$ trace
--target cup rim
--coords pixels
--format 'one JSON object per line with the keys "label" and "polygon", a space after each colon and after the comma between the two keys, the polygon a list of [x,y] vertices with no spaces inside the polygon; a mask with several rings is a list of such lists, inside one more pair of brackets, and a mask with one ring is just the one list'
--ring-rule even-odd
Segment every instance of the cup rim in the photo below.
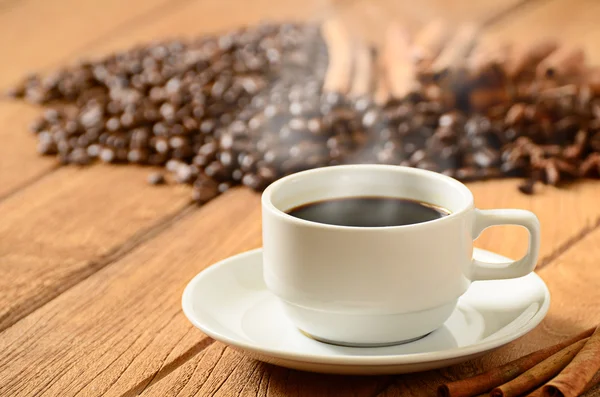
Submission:
{"label": "cup rim", "polygon": [[[261,196],[261,201],[263,209],[269,210],[272,214],[281,219],[299,225],[316,227],[330,229],[352,231],[394,230],[423,228],[436,224],[452,221],[474,207],[474,200],[473,195],[466,185],[451,177],[443,174],[427,170],[405,166],[376,164],[352,164],[348,165],[341,165],[322,167],[302,171],[288,175],[273,182],[264,190]],[[454,188],[461,191],[467,199],[463,206],[457,211],[453,211],[448,215],[437,219],[408,225],[386,226],[367,226],[369,227],[335,225],[311,221],[302,219],[292,216],[276,207],[272,202],[272,194],[286,184],[300,178],[327,171],[333,171],[336,169],[353,169],[391,171],[405,173],[442,180],[448,183]]]}

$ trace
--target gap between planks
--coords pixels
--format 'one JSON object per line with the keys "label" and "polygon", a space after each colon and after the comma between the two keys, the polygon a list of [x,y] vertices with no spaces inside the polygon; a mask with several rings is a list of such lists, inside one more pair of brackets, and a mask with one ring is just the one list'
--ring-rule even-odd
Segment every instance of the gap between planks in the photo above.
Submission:
{"label": "gap between planks", "polygon": [[178,368],[213,344],[215,340],[207,336],[186,350],[179,358],[161,368],[152,375],[141,381],[134,387],[120,396],[122,397],[132,397],[140,395],[149,387],[159,382]]}
{"label": "gap between planks", "polygon": [[540,260],[536,270],[539,270],[548,266],[560,257],[573,246],[600,227],[600,217],[597,217],[595,221],[591,225],[585,226],[577,233],[563,243],[556,249],[549,254],[545,256]]}
{"label": "gap between planks", "polygon": [[[77,273],[75,277],[62,283],[54,296],[36,305],[34,304],[19,312],[17,320],[13,321],[7,328],[0,328],[0,333],[18,323],[18,320],[24,318],[30,314],[37,310],[96,273],[96,272],[126,256],[127,254],[148,241],[153,239],[164,231],[167,230],[179,221],[192,213],[197,208],[196,204],[190,202],[179,210],[162,218],[154,224],[138,231],[132,236],[103,255],[90,262],[85,271]],[[11,315],[1,320],[5,321],[11,320]]]}
{"label": "gap between planks", "polygon": [[49,168],[18,185],[14,187],[10,190],[0,196],[0,203],[30,186],[42,180],[50,175],[62,167],[59,163],[49,166]]}

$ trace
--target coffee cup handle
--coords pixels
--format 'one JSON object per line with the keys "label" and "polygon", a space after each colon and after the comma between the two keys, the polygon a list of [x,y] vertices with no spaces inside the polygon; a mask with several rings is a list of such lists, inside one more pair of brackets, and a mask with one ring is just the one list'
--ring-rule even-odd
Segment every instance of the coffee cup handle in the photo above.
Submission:
{"label": "coffee cup handle", "polygon": [[506,225],[516,225],[524,227],[529,231],[529,245],[526,255],[521,259],[514,261],[502,263],[490,263],[473,259],[473,265],[471,281],[483,280],[504,279],[516,278],[524,276],[533,271],[536,265],[538,259],[540,244],[540,224],[536,215],[529,211],[517,209],[505,209],[483,210],[475,209],[475,217],[473,229],[473,233],[474,239],[480,235],[482,231],[491,226]]}

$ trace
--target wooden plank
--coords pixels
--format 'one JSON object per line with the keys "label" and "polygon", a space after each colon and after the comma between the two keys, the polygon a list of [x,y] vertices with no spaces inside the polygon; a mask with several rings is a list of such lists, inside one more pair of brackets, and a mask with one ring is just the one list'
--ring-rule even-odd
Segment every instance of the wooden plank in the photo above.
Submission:
{"label": "wooden plank", "polygon": [[146,18],[159,17],[180,4],[182,0],[170,2],[165,0],[128,0],[126,8],[120,0],[107,0],[100,3],[93,0],[26,0],[0,14],[0,49],[3,59],[0,69],[0,90],[4,90],[9,84],[13,84],[26,73],[54,67],[68,56],[75,56],[77,52],[91,44],[112,34],[122,33],[139,23],[143,23]]}
{"label": "wooden plank", "polygon": [[154,384],[145,389],[140,395],[146,397],[160,397],[225,396],[242,396],[246,397],[265,396],[273,397],[302,396],[308,397],[329,396],[373,396],[391,380],[390,376],[355,377],[318,374],[291,370],[256,361],[222,344],[217,342],[170,374],[165,380]]}
{"label": "wooden plank", "polygon": [[[519,180],[497,180],[484,182],[472,183],[468,185],[474,194],[476,206],[481,209],[500,208],[519,208],[531,210],[539,217],[541,224],[541,240],[540,265],[543,266],[550,258],[570,244],[572,239],[577,237],[581,231],[596,224],[600,216],[600,209],[597,204],[597,198],[600,194],[600,181],[586,181],[574,184],[566,188],[558,188],[546,186],[540,186],[537,194],[533,196],[522,195],[517,189]],[[524,229],[515,227],[493,227],[483,232],[480,238],[476,242],[476,246],[494,251],[510,257],[519,258],[525,253],[527,245],[527,234]]]}
{"label": "wooden plank", "polygon": [[[44,390],[49,394],[72,395],[79,393],[86,395],[134,395],[152,382],[146,393],[150,394],[173,388],[186,393],[234,391],[239,390],[245,395],[280,395],[313,391],[306,384],[314,384],[315,396],[339,388],[345,382],[356,382],[355,387],[373,395],[388,379],[341,378],[299,373],[256,363],[218,344],[213,345],[196,357],[203,360],[197,367],[184,365],[172,372],[192,351],[202,350],[204,338],[189,325],[181,315],[179,305],[180,288],[202,267],[191,267],[207,260],[189,257],[197,247],[191,242],[199,241],[198,235],[186,229],[189,237],[178,239],[182,232],[174,232],[190,218],[172,227],[173,233],[166,233],[138,251],[150,250],[148,255],[135,257],[129,265],[122,265],[130,256],[104,269],[0,334],[0,351],[9,351],[10,359],[0,362],[0,384],[15,395],[24,395]],[[498,181],[479,185],[485,197],[475,192],[481,207],[518,205],[524,196],[517,195],[510,181]],[[221,247],[233,247],[239,237],[237,226],[231,232],[236,238],[227,238],[222,228],[210,233],[209,247],[198,247],[212,261],[238,251],[224,252]],[[255,200],[253,205],[258,208],[256,196],[242,197],[237,191],[223,212],[229,213],[247,200]],[[551,198],[564,192],[548,192],[547,203],[575,204],[571,196],[555,201]],[[202,223],[195,222],[194,227],[205,228],[219,227],[221,221],[204,218]],[[510,239],[505,244],[505,253],[516,252],[516,240]],[[174,270],[164,263],[184,263],[185,279],[178,268]],[[561,224],[555,224],[549,237],[561,235]],[[257,219],[251,222],[240,222],[246,229],[258,227]],[[593,218],[583,213],[575,218],[586,224]],[[506,190],[504,199],[498,199],[493,189]],[[183,254],[174,253],[171,244],[181,244]],[[155,301],[143,298],[149,295],[160,297],[164,294],[170,297]],[[492,244],[500,239],[482,237],[482,244]],[[142,277],[140,284],[132,282],[140,273],[151,275]],[[250,373],[252,378],[241,387],[241,379]],[[82,364],[81,357],[90,350],[93,354]],[[115,305],[126,305],[127,311],[115,310]],[[521,205],[535,210],[536,202]],[[209,205],[222,205],[224,197]],[[31,343],[36,343],[36,349],[27,349]],[[258,239],[258,229],[254,229],[254,238]],[[213,240],[224,239],[223,246]],[[507,183],[500,189],[494,184]],[[218,366],[223,369],[211,375]],[[239,213],[243,215],[250,209],[246,208]],[[412,388],[419,388],[418,383],[412,383]],[[403,385],[401,377],[395,385]],[[595,189],[585,194],[591,197]],[[397,391],[394,385],[388,392]],[[548,214],[543,219],[552,219]]]}
{"label": "wooden plank", "polygon": [[[137,42],[143,42],[170,37],[193,37],[201,34],[225,31],[265,21],[319,21],[332,13],[343,15],[346,21],[352,24],[354,36],[364,35],[370,38],[381,38],[387,23],[393,20],[400,21],[410,30],[416,30],[432,18],[443,17],[454,23],[469,21],[485,22],[526,1],[519,0],[483,1],[474,3],[469,0],[455,0],[451,1],[435,0],[427,0],[419,7],[391,0],[380,1],[375,4],[369,1],[305,0],[300,8],[297,2],[292,0],[254,0],[251,6],[245,6],[238,0],[225,0],[217,2],[195,2],[175,12],[169,17],[151,21],[125,37],[109,41],[82,53],[86,56],[94,56],[112,51],[126,49],[131,45],[132,39]],[[202,23],[198,23],[198,15],[202,15]]]}
{"label": "wooden plank", "polygon": [[40,157],[36,150],[36,142],[35,137],[27,132],[29,123],[38,114],[39,110],[32,106],[16,102],[0,101],[0,122],[2,126],[0,130],[0,139],[3,143],[0,147],[0,201],[5,196],[52,170],[58,166],[56,159],[47,157]]}
{"label": "wooden plank", "polygon": [[[179,296],[184,283],[203,267],[232,253],[258,245],[260,236],[258,195],[241,190],[218,199],[197,213],[206,217],[189,217],[158,238],[80,284],[21,321],[0,335],[0,349],[19,356],[21,361],[11,361],[11,373],[0,363],[0,382],[15,379],[8,390],[12,392],[27,384],[27,391],[46,389],[69,396],[74,390],[65,387],[77,377],[86,391],[99,390],[106,395],[116,395],[134,390],[139,391],[152,381],[145,393],[152,395],[190,394],[217,390],[236,390],[252,396],[254,392],[262,394],[286,395],[294,390],[303,395],[320,395],[350,382],[354,387],[370,391],[360,395],[365,395],[385,384],[388,378],[343,378],[308,374],[285,370],[258,363],[232,352],[227,352],[218,344],[177,368],[172,362],[182,363],[177,354],[169,353],[174,348],[182,355],[204,340],[200,332],[194,331],[180,313]],[[398,378],[398,383],[411,379],[401,390],[421,390],[424,384],[433,389],[443,378],[436,372]],[[96,366],[77,365],[77,369],[71,368],[72,361],[83,355],[82,350],[67,352],[67,347],[74,343],[86,350],[98,351],[98,356],[90,357],[90,362],[98,362]],[[486,361],[448,370],[446,376],[458,377],[491,365],[497,359],[490,358]],[[42,368],[43,375],[36,384],[27,374],[27,365],[35,361],[38,368]],[[11,353],[15,346],[26,348],[33,338],[45,349]],[[169,296],[169,302],[147,298],[149,288]],[[62,372],[69,374],[55,386],[42,383]],[[507,358],[522,353],[519,346],[500,355]],[[112,315],[120,326],[117,331],[104,319]],[[239,239],[254,240],[246,246],[233,244]],[[132,326],[129,321],[139,321],[138,315],[149,320]],[[252,381],[240,382],[240,378],[250,372]],[[116,304],[132,308],[114,310]],[[202,233],[210,233],[210,239],[202,238]],[[176,269],[167,266],[173,263],[179,264]],[[164,367],[176,368],[172,373]],[[98,341],[97,336],[109,334]],[[229,224],[235,219],[235,228]],[[133,317],[129,310],[139,314]],[[290,384],[297,384],[292,390]]]}
{"label": "wooden plank", "polygon": [[591,64],[600,65],[600,53],[597,46],[598,31],[597,16],[600,11],[600,3],[593,0],[575,0],[571,1],[559,0],[551,0],[542,2],[531,1],[521,8],[517,18],[508,18],[487,30],[485,40],[495,40],[502,39],[515,40],[515,42],[529,42],[542,37],[555,37],[562,43],[569,46],[580,45],[586,52],[587,58]]}
{"label": "wooden plank", "polygon": [[121,252],[145,239],[145,233],[181,211],[189,202],[189,189],[185,187],[156,188],[147,184],[145,179],[148,171],[133,167],[120,168],[99,166],[83,170],[72,167],[66,168],[49,175],[34,185],[6,199],[0,207],[0,272],[3,276],[0,280],[0,330],[5,328],[100,268]]}
{"label": "wooden plank", "polygon": [[191,213],[159,236],[66,292],[0,334],[0,395],[20,396],[29,395],[86,395],[111,396],[134,395],[154,378],[163,376],[159,370],[168,371],[189,351],[201,350],[203,337],[183,316],[180,305],[181,293],[184,286],[196,273],[212,263],[235,253],[260,246],[260,210],[257,196],[245,190],[235,190]]}
{"label": "wooden plank", "polygon": [[142,43],[173,38],[190,38],[205,34],[219,33],[234,29],[267,21],[275,22],[316,20],[329,9],[327,0],[307,0],[302,2],[302,7],[298,7],[298,3],[290,0],[253,0],[251,5],[237,0],[223,0],[211,2],[194,1],[170,14],[160,18],[149,20],[138,28],[129,32],[126,36],[116,37],[112,40],[104,42],[90,49],[84,49],[81,55],[87,57],[95,57],[115,51],[126,50],[134,43]]}
{"label": "wooden plank", "polygon": [[[108,0],[100,3],[92,0],[25,0],[4,9],[0,3],[0,51],[3,60],[0,64],[0,97],[9,85],[15,84],[27,73],[56,67],[69,56],[74,57],[76,52],[102,42],[112,34],[119,33],[118,38],[127,37],[125,33],[151,18],[160,18],[167,14],[170,9],[176,9],[183,0],[172,2],[165,0],[132,0],[127,2],[127,7],[123,7],[123,2],[118,0]],[[2,99],[0,103],[0,139],[3,143],[0,147],[0,199],[11,192],[35,180],[56,167],[57,163],[54,159],[37,157],[35,140],[27,131],[29,124],[38,113],[35,107]]]}
{"label": "wooden plank", "polygon": [[415,33],[427,23],[434,19],[441,18],[451,26],[459,26],[465,23],[472,23],[485,26],[530,0],[473,1],[469,0],[425,0],[418,3],[389,0],[373,2],[368,0],[357,0],[349,2],[342,0],[333,0],[330,11],[335,12],[342,16],[352,28],[352,34],[366,38],[370,41],[380,45],[384,39],[385,31],[389,24],[395,22],[400,22],[409,33]]}

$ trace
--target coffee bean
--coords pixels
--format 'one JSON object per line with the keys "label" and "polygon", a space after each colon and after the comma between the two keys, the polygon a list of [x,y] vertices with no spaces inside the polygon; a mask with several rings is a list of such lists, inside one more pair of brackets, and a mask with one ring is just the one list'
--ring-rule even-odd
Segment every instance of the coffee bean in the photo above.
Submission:
{"label": "coffee bean", "polygon": [[242,179],[242,184],[256,191],[262,190],[264,182],[256,175],[252,174],[245,174]]}
{"label": "coffee bean", "polygon": [[54,155],[58,153],[57,147],[55,143],[51,141],[44,141],[40,140],[37,145],[37,152],[43,155]]}
{"label": "coffee bean", "polygon": [[227,182],[222,182],[221,184],[220,182],[217,188],[217,189],[219,193],[223,193],[230,189],[232,185],[231,183]]}
{"label": "coffee bean", "polygon": [[473,156],[474,163],[478,166],[482,168],[487,168],[498,165],[500,158],[497,152],[487,147],[483,147],[483,148],[475,152]]}
{"label": "coffee bean", "polygon": [[533,194],[534,193],[534,189],[535,181],[532,179],[528,179],[518,185],[518,189],[523,193],[529,195]]}
{"label": "coffee bean", "polygon": [[5,91],[5,95],[10,98],[17,98],[22,97],[25,93],[25,87],[20,85],[21,86],[17,86],[11,87]]}
{"label": "coffee bean", "polygon": [[203,177],[197,179],[194,183],[192,193],[192,198],[195,202],[199,204],[203,204],[209,201],[215,197],[219,194],[218,183],[211,179]]}
{"label": "coffee bean", "polygon": [[169,150],[169,145],[167,140],[163,138],[157,138],[154,143],[154,147],[157,152],[161,154],[166,154]]}
{"label": "coffee bean", "polygon": [[471,181],[476,179],[477,175],[477,170],[473,167],[462,167],[464,168],[457,169],[455,172],[455,177],[460,180],[467,181]]}
{"label": "coffee bean", "polygon": [[149,184],[154,185],[162,185],[166,183],[166,181],[163,174],[158,172],[154,172],[150,174],[149,174],[147,180]]}
{"label": "coffee bean", "polygon": [[85,148],[75,148],[74,150],[69,153],[69,162],[74,164],[81,165],[85,165],[89,164],[91,160],[90,159]]}
{"label": "coffee bean", "polygon": [[227,171],[225,167],[219,162],[217,161],[213,161],[206,166],[204,170],[204,173],[211,178],[215,179],[216,180],[222,180],[226,179],[227,175]]}
{"label": "coffee bean", "polygon": [[104,148],[100,150],[99,157],[103,162],[108,163],[114,162],[116,159],[116,154],[114,150],[109,148]]}
{"label": "coffee bean", "polygon": [[175,180],[179,183],[190,183],[194,181],[195,175],[194,169],[190,166],[186,164],[181,164],[176,168],[175,173]]}
{"label": "coffee bean", "polygon": [[148,162],[150,165],[157,166],[161,166],[165,164],[168,159],[165,155],[158,153],[154,154],[151,154],[148,158]]}
{"label": "coffee bean", "polygon": [[91,144],[93,145],[89,145],[86,150],[89,157],[94,158],[98,157],[100,154],[101,150],[101,146],[97,144]]}
{"label": "coffee bean", "polygon": [[31,132],[36,134],[40,132],[45,128],[48,126],[47,121],[43,118],[37,118],[29,125],[29,129]]}
{"label": "coffee bean", "polygon": [[148,156],[147,152],[141,149],[132,149],[128,152],[127,157],[127,161],[131,162],[132,163],[143,164],[148,161]]}

